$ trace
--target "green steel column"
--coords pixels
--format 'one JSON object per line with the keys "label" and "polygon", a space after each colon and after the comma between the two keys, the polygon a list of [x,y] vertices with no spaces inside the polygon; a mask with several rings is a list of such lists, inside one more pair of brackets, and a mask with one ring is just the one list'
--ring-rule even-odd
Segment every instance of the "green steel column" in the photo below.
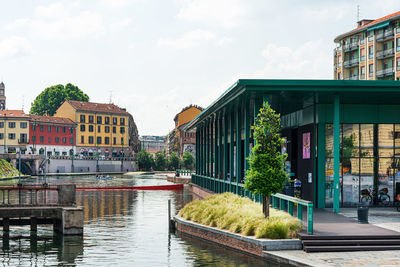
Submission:
{"label": "green steel column", "polygon": [[234,134],[235,136],[234,127],[234,111],[233,109],[229,115],[230,136],[230,171],[229,169],[230,175],[230,180],[231,182],[234,181],[234,159]]}
{"label": "green steel column", "polygon": [[236,118],[236,178],[237,176],[236,181],[237,182],[236,189],[236,194],[238,194],[238,190],[239,186],[238,185],[241,181],[242,176],[241,173],[242,158],[241,153],[241,130],[242,126],[241,121],[241,105],[239,104],[236,108],[235,116]]}
{"label": "green steel column", "polygon": [[228,180],[227,173],[228,175],[229,169],[229,161],[228,163],[229,148],[227,144],[228,144],[228,119],[229,115],[225,112],[224,117],[224,174],[223,176],[224,180]]}
{"label": "green steel column", "polygon": [[202,169],[203,167],[202,175],[205,176],[206,176],[206,125],[204,122],[203,126],[203,130],[202,133],[203,137],[202,138],[203,142],[202,147]]}
{"label": "green steel column", "polygon": [[203,175],[203,144],[203,129],[202,125],[200,125],[199,136],[199,150],[200,148],[199,155],[199,175]]}
{"label": "green steel column", "polygon": [[219,167],[218,169],[219,179],[222,179],[223,177],[223,165],[222,158],[223,153],[222,146],[222,136],[223,132],[222,119],[222,115],[220,112],[218,122],[218,129],[219,127],[218,134],[218,148],[219,146],[218,153],[218,158]]}
{"label": "green steel column", "polygon": [[318,145],[317,156],[317,177],[316,177],[318,181],[317,184],[317,207],[320,208],[325,208],[325,188],[326,184],[325,169],[325,124],[323,123],[318,123],[318,132],[317,136],[318,140],[317,141]]}
{"label": "green steel column", "polygon": [[244,145],[244,156],[245,160],[244,163],[245,175],[246,177],[246,173],[249,168],[249,164],[247,158],[249,157],[250,147],[249,141],[250,137],[250,119],[248,98],[246,96],[244,99]]}
{"label": "green steel column", "polygon": [[205,138],[205,143],[206,149],[205,147],[206,155],[205,153],[206,165],[206,176],[210,177],[209,176],[209,121],[207,118],[206,125]]}
{"label": "green steel column", "polygon": [[219,155],[218,146],[218,135],[219,131],[218,124],[218,118],[216,113],[214,121],[214,152],[213,156],[214,162],[214,178],[217,178],[218,174],[219,167],[218,162],[219,162],[218,153]]}
{"label": "green steel column", "polygon": [[210,177],[214,177],[214,152],[215,154],[214,145],[214,116],[212,116],[210,122]]}
{"label": "green steel column", "polygon": [[198,144],[199,139],[199,135],[198,126],[196,129],[196,134],[195,141],[196,139],[195,151],[196,149],[195,154],[195,168],[196,174],[199,174],[198,167],[199,151],[199,142]]}
{"label": "green steel column", "polygon": [[340,165],[339,161],[340,161],[339,155],[340,151],[340,106],[339,95],[335,95],[334,98],[334,115],[333,126],[334,130],[333,155],[333,160],[334,183],[334,190],[333,207],[333,211],[336,213],[340,212],[339,211],[339,192],[340,194],[339,185],[339,177]]}

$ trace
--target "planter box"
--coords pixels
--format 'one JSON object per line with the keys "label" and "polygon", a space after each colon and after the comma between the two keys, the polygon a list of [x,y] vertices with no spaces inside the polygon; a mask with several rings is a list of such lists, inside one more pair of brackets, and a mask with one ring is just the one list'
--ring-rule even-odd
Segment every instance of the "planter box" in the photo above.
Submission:
{"label": "planter box", "polygon": [[215,228],[198,224],[194,222],[186,220],[175,215],[174,219],[176,223],[176,228],[179,232],[213,242],[226,247],[232,248],[236,250],[261,257],[263,257],[263,251],[284,250],[302,250],[302,242],[298,239],[281,239],[275,240],[262,238],[258,239],[253,237],[244,236],[239,234],[232,233],[226,230],[222,230]]}

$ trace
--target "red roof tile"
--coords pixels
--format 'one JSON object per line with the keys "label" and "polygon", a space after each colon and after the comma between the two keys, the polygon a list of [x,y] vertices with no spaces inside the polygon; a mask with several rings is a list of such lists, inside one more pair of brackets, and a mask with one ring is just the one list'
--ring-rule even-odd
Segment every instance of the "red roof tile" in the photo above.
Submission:
{"label": "red roof tile", "polygon": [[0,112],[0,116],[9,117],[24,118],[28,118],[28,120],[30,116],[29,114],[25,114],[23,110],[1,110]]}
{"label": "red roof tile", "polygon": [[128,115],[129,114],[126,110],[119,107],[113,104],[96,103],[92,102],[86,102],[71,100],[65,100],[70,103],[72,107],[79,111],[99,112],[103,113],[122,114]]}
{"label": "red roof tile", "polygon": [[397,16],[400,16],[400,11],[393,13],[375,20],[371,22],[352,30],[346,33],[342,34],[335,38],[335,42],[337,42],[339,38],[341,39],[352,34],[359,32],[372,26],[391,19]]}
{"label": "red roof tile", "polygon": [[46,116],[32,115],[28,115],[31,117],[32,121],[47,123],[58,124],[74,124],[74,123],[71,119],[67,118],[58,117]]}

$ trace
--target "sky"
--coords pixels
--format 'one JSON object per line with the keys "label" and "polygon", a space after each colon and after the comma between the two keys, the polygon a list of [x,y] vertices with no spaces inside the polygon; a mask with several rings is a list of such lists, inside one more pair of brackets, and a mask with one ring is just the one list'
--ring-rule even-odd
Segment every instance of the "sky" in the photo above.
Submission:
{"label": "sky", "polygon": [[239,78],[333,79],[333,50],[335,46],[333,39],[338,35],[355,28],[357,19],[357,5],[361,6],[359,19],[375,19],[400,10],[400,0],[323,0],[281,1],[263,0],[35,0],[20,0],[16,1],[0,0],[0,77],[6,85],[7,109],[23,109],[27,113],[35,97],[47,87],[58,84],[72,83],[88,94],[91,102],[113,103],[128,110],[134,117],[140,135],[165,135],[174,128],[174,116],[186,106],[194,104],[206,107]]}

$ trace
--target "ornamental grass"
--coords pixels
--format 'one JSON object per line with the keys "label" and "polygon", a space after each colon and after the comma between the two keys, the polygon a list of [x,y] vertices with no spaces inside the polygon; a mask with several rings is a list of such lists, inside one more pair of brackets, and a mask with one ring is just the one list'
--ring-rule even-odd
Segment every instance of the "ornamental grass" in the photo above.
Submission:
{"label": "ornamental grass", "polygon": [[231,193],[225,193],[221,194],[215,194],[202,200],[194,200],[179,211],[179,216],[183,218],[200,224],[227,230],[231,232],[241,234],[247,236],[254,236],[257,238],[282,239],[286,239],[295,237],[296,233],[301,230],[301,222],[296,218],[289,215],[288,213],[270,208],[270,216],[268,219],[263,216],[261,204],[254,202],[248,198],[240,197]]}

